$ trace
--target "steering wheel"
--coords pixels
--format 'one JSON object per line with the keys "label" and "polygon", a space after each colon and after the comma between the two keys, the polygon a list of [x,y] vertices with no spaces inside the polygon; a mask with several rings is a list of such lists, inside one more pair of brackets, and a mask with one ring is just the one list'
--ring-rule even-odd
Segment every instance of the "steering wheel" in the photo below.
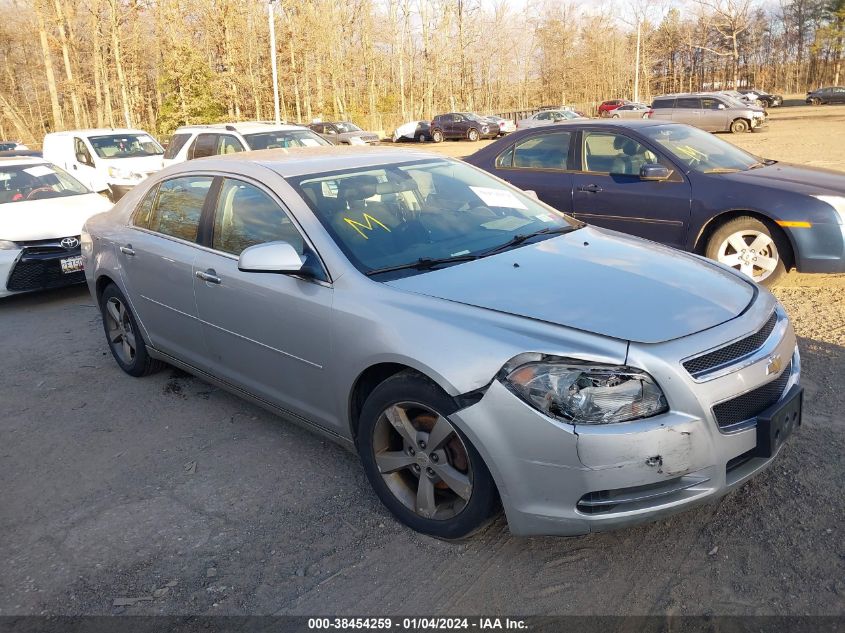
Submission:
{"label": "steering wheel", "polygon": [[33,195],[42,192],[54,192],[53,188],[49,186],[41,186],[43,187],[38,187],[30,191],[26,196],[26,200],[33,199]]}

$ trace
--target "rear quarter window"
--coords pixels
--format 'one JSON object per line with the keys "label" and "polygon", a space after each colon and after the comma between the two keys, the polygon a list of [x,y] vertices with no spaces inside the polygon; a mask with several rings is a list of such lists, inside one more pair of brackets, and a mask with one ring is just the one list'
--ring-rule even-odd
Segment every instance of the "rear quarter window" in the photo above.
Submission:
{"label": "rear quarter window", "polygon": [[174,134],[169,143],[163,156],[164,159],[171,159],[175,158],[191,137],[191,133],[181,133],[179,134]]}

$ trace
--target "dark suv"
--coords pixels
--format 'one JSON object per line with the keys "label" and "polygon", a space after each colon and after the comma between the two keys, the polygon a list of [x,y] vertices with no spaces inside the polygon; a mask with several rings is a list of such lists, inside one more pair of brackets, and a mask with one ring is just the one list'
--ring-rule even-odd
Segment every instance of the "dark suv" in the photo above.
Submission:
{"label": "dark suv", "polygon": [[496,138],[500,132],[499,126],[493,124],[485,118],[470,112],[459,112],[443,114],[435,116],[431,123],[431,137],[434,142],[441,142],[445,139],[467,139],[471,141],[477,141],[481,138]]}

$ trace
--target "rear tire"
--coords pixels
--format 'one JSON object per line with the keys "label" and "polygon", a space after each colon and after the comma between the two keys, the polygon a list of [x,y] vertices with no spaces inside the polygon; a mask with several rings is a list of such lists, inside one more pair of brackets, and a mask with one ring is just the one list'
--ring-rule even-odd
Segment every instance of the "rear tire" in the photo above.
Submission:
{"label": "rear tire", "polygon": [[433,142],[438,143],[442,142],[444,139],[443,132],[438,129],[434,129],[431,134]]}
{"label": "rear tire", "polygon": [[103,291],[100,301],[100,306],[104,329],[109,347],[115,360],[122,370],[131,376],[140,377],[152,374],[160,370],[166,365],[162,362],[150,357],[137,322],[125,297],[116,285],[111,282]]}
{"label": "rear tire", "polygon": [[494,481],[480,455],[467,438],[448,418],[455,410],[454,401],[434,383],[414,372],[404,371],[389,378],[376,387],[366,400],[362,409],[356,443],[365,472],[378,497],[396,518],[418,532],[445,539],[455,539],[467,537],[486,525],[498,508],[498,496]]}
{"label": "rear tire", "polygon": [[775,285],[787,272],[787,263],[791,262],[792,254],[788,241],[781,231],[776,227],[751,216],[739,216],[719,226],[708,240],[705,254],[709,258],[740,271],[758,283],[767,287]]}
{"label": "rear tire", "polygon": [[750,127],[747,121],[743,119],[736,119],[731,123],[730,130],[733,133],[743,133],[748,131]]}

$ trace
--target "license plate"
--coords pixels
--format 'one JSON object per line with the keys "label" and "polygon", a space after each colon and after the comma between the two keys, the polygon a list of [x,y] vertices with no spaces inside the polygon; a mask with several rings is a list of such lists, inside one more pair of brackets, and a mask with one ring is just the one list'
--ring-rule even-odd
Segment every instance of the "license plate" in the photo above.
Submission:
{"label": "license plate", "polygon": [[755,455],[761,457],[769,457],[773,456],[790,435],[801,425],[803,398],[803,388],[796,385],[788,393],[785,398],[758,416],[757,421],[757,444]]}
{"label": "license plate", "polygon": [[63,274],[68,274],[81,271],[83,270],[83,262],[82,255],[59,260]]}

